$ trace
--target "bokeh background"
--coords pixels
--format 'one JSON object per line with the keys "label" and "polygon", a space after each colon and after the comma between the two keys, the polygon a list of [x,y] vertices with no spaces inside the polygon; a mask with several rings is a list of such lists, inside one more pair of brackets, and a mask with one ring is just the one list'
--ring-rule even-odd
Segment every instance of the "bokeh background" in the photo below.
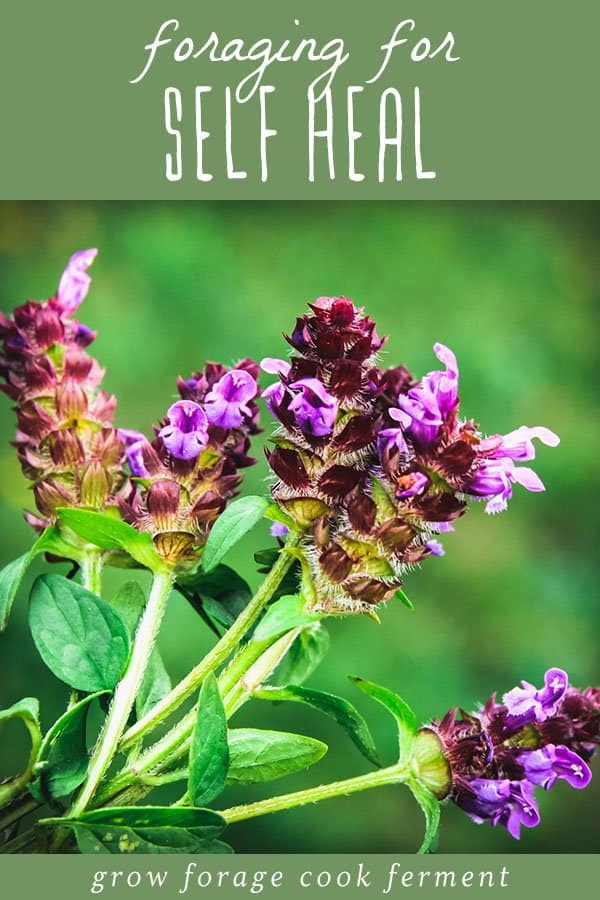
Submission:
{"label": "bokeh background", "polygon": [[[456,350],[461,368],[462,409],[489,433],[509,431],[521,424],[549,426],[562,436],[559,449],[541,448],[535,466],[548,488],[536,496],[517,488],[508,513],[488,518],[477,505],[445,541],[447,556],[429,560],[405,581],[416,611],[392,604],[382,612],[382,625],[358,617],[331,622],[332,651],[308,684],[352,698],[369,720],[386,757],[391,760],[395,744],[394,728],[384,711],[353,689],[345,676],[353,672],[398,690],[424,719],[443,714],[451,704],[471,708],[494,690],[504,692],[523,678],[539,683],[548,665],[565,667],[576,685],[599,683],[597,541],[599,417],[597,381],[599,208],[595,204],[379,203],[319,204],[4,203],[0,205],[0,307],[6,311],[27,299],[52,295],[66,259],[76,249],[99,246],[92,288],[79,317],[100,333],[94,351],[107,368],[106,387],[119,396],[118,425],[147,431],[173,400],[175,379],[213,359],[229,363],[243,356],[280,356],[287,351],[281,335],[315,296],[345,294],[364,306],[390,340],[385,350],[386,364],[406,363],[417,374],[435,367],[431,346],[438,339]],[[352,851],[407,851],[416,848],[422,829],[419,812],[406,790],[384,788],[236,825],[229,834],[237,850]],[[457,808],[443,810],[440,851],[567,851],[600,849],[600,759],[591,788],[580,794],[562,783],[540,801],[543,824],[516,843],[501,829],[473,825]],[[280,793],[366,771],[366,763],[341,731],[314,713],[291,704],[275,706],[254,702],[239,714],[238,723],[307,732],[330,743],[330,752],[314,769],[271,785]],[[0,709],[26,694],[40,694],[46,727],[64,708],[66,688],[54,680],[37,655],[26,625],[26,594],[37,567],[24,584],[8,631],[0,637]],[[31,498],[8,443],[15,427],[8,401],[0,403],[0,561],[2,565],[29,548],[33,538],[19,511]],[[181,597],[174,594],[159,644],[173,677],[182,676],[211,644],[210,634]],[[259,583],[251,553],[271,543],[265,525],[244,541],[228,559],[253,585]],[[14,772],[25,754],[25,739],[12,723],[0,735],[0,771]],[[247,474],[243,491],[253,493],[266,490],[261,436],[256,454],[262,462]],[[269,786],[227,792],[224,805],[266,796]],[[107,597],[117,587],[120,574],[107,576]]]}

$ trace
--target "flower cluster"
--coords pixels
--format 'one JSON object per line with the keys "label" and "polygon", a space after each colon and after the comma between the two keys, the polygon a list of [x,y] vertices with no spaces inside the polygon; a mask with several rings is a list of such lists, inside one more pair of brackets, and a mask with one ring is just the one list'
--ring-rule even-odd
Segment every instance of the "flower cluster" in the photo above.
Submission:
{"label": "flower cluster", "polygon": [[485,499],[488,513],[505,509],[515,482],[533,491],[543,490],[543,484],[533,470],[515,464],[535,458],[534,438],[555,447],[559,438],[545,427],[522,427],[504,436],[481,437],[473,421],[459,419],[458,368],[453,351],[437,343],[434,350],[445,369],[430,372],[417,382],[404,365],[382,370],[377,364],[377,355],[386,340],[378,337],[375,325],[350,299],[323,297],[311,304],[312,314],[299,318],[288,340],[295,352],[289,361],[269,358],[262,361],[263,370],[279,377],[262,395],[281,427],[274,437],[275,448],[267,457],[278,480],[272,487],[272,498],[306,535],[305,554],[312,571],[317,606],[327,612],[366,611],[395,594],[407,568],[428,556],[444,554],[436,535],[453,529],[452,522],[465,512],[467,499]]}
{"label": "flower cluster", "polygon": [[194,563],[213,523],[242,481],[237,469],[253,464],[256,460],[248,455],[250,436],[258,432],[258,409],[254,400],[258,393],[257,379],[260,367],[251,360],[245,359],[230,369],[213,362],[187,380],[179,379],[178,388],[181,399],[173,404],[155,430],[153,442],[137,431],[121,430],[134,483],[130,496],[120,500],[123,518],[139,530],[150,533],[160,554],[170,562],[185,566]]}
{"label": "flower cluster", "polygon": [[87,271],[98,251],[92,249],[75,253],[69,261],[54,296],[42,303],[30,301],[16,308],[10,317],[0,314],[0,337],[3,346],[0,362],[1,389],[15,402],[17,417],[16,449],[24,473],[33,483],[33,490],[39,515],[26,512],[26,519],[40,531],[54,520],[56,508],[72,506],[101,510],[116,505],[125,485],[124,460],[124,444],[113,424],[116,400],[100,389],[104,373],[97,361],[85,351],[95,338],[95,333],[72,317],[86,295],[91,281]]}
{"label": "flower cluster", "polygon": [[420,739],[426,742],[434,734],[448,768],[448,779],[437,787],[438,797],[447,795],[476,822],[504,826],[514,838],[519,838],[521,826],[534,827],[541,821],[533,789],[538,786],[548,791],[561,779],[576,789],[586,788],[592,778],[588,764],[600,741],[600,688],[588,688],[581,691],[569,685],[567,673],[554,667],[546,672],[543,687],[539,689],[526,682],[505,694],[499,704],[493,694],[485,705],[474,714],[451,709],[440,722],[434,722],[419,733],[417,747]]}

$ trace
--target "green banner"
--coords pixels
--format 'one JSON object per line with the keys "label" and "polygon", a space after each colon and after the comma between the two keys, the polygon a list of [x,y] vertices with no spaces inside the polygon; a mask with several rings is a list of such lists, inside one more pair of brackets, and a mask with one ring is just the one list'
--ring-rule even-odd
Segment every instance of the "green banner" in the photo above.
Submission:
{"label": "green banner", "polygon": [[416,895],[422,900],[447,896],[501,896],[507,900],[532,896],[563,897],[573,889],[575,870],[578,885],[597,883],[600,872],[600,860],[597,856],[475,855],[437,855],[429,857],[384,854],[378,855],[318,855],[163,856],[108,859],[102,856],[37,858],[11,857],[2,862],[3,889],[25,897],[33,896],[53,885],[52,890],[64,900],[77,900],[89,896],[101,896],[107,900],[126,900],[130,898],[158,898],[164,900],[205,897],[231,899],[253,896],[284,897],[288,900],[335,897],[355,900]]}
{"label": "green banner", "polygon": [[47,5],[16,4],[5,14],[1,55],[3,127],[0,197],[9,199],[588,199],[600,197],[598,166],[599,135],[594,65],[600,12],[589,1],[574,0],[567,9],[535,0],[497,4],[460,0],[411,0],[403,5],[387,0],[361,5],[334,0],[269,0],[199,4],[183,0],[167,4],[153,0],[85,5],[66,0]]}

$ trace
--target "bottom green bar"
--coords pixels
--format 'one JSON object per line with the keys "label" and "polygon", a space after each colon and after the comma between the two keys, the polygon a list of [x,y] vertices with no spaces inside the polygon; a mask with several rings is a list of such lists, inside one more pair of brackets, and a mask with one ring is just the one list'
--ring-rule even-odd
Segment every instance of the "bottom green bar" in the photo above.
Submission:
{"label": "bottom green bar", "polygon": [[216,855],[188,856],[155,854],[131,856],[90,855],[86,856],[4,856],[0,862],[0,897],[12,898],[51,895],[62,900],[79,900],[91,896],[100,896],[105,900],[131,900],[184,898],[208,898],[280,897],[288,900],[337,897],[341,898],[401,898],[415,896],[420,900],[461,895],[501,895],[506,898],[567,898],[576,890],[578,896],[593,896],[593,889],[600,881],[600,855],[542,855],[508,854],[415,856],[386,854],[346,854]]}

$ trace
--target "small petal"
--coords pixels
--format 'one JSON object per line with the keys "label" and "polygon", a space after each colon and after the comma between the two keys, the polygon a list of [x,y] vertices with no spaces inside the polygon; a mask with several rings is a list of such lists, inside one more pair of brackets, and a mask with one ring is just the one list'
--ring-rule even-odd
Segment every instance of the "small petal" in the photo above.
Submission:
{"label": "small petal", "polygon": [[261,360],[260,366],[263,371],[270,374],[287,377],[289,374],[291,367],[290,363],[284,360],[277,358],[272,358],[268,357]]}
{"label": "small petal", "polygon": [[87,270],[94,260],[97,254],[97,249],[89,249],[75,253],[69,260],[58,285],[56,299],[62,313],[69,315],[81,304],[88,292],[91,281],[91,277],[87,274]]}

